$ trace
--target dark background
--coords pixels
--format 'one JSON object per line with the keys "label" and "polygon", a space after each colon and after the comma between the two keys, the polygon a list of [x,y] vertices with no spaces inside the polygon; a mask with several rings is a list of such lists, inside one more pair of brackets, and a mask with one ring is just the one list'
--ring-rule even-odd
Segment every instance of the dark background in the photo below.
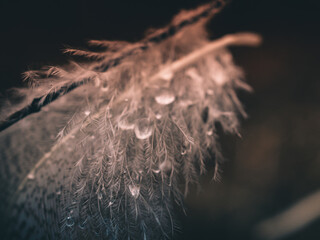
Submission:
{"label": "dark background", "polygon": [[[242,122],[242,139],[237,139],[233,136],[221,135],[224,155],[228,158],[223,167],[222,182],[213,184],[210,172],[201,179],[203,189],[199,194],[192,191],[187,200],[188,214],[182,223],[182,239],[255,239],[253,232],[255,226],[261,221],[282,211],[297,201],[320,188],[320,87],[319,74],[320,36],[319,31],[320,17],[320,1],[269,0],[233,0],[226,7],[223,12],[214,18],[208,26],[212,38],[239,31],[253,31],[261,34],[265,40],[260,48],[232,48],[236,63],[244,69],[249,83],[256,91],[251,95],[241,93],[241,99],[244,103],[250,118]],[[143,37],[146,29],[165,26],[180,8],[192,8],[205,1],[186,0],[136,1],[79,0],[0,0],[0,55],[0,92],[4,97],[8,88],[22,85],[21,73],[29,69],[37,69],[45,65],[65,64],[67,57],[61,51],[65,46],[84,47],[87,39],[100,39],[137,41]],[[283,239],[320,239],[320,218],[319,220]]]}

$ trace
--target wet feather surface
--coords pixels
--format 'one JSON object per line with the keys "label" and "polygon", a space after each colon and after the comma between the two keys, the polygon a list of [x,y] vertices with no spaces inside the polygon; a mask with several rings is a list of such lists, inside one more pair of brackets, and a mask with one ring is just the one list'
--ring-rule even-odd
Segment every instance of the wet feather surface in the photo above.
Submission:
{"label": "wet feather surface", "polygon": [[[224,131],[239,134],[238,114],[245,116],[245,112],[236,94],[236,89],[251,90],[243,81],[243,72],[233,63],[232,56],[226,47],[230,38],[221,39],[222,45],[200,55],[195,54],[210,44],[204,25],[212,15],[208,14],[199,20],[195,21],[159,41],[131,43],[123,42],[93,41],[89,43],[103,48],[99,53],[70,49],[66,53],[89,58],[85,63],[71,62],[68,66],[56,67],[26,73],[35,87],[31,90],[23,90],[27,96],[25,104],[33,98],[54,92],[62,87],[81,82],[86,83],[47,106],[39,113],[29,116],[1,133],[1,181],[6,194],[1,197],[11,208],[1,210],[8,213],[9,239],[173,239],[179,228],[178,212],[184,212],[183,199],[191,184],[198,184],[198,177],[206,171],[206,161],[214,161],[216,169],[213,178],[217,179],[219,175],[219,165],[222,160],[215,124],[220,123]],[[184,11],[174,19],[171,26],[179,26],[184,22],[213,7],[209,4],[190,11]],[[257,35],[235,35],[233,44],[257,44],[260,40]],[[163,31],[159,29],[145,38],[152,39]],[[186,63],[185,59],[193,54],[198,56]],[[242,36],[247,36],[249,40],[243,43]],[[16,147],[20,152],[13,152]]]}

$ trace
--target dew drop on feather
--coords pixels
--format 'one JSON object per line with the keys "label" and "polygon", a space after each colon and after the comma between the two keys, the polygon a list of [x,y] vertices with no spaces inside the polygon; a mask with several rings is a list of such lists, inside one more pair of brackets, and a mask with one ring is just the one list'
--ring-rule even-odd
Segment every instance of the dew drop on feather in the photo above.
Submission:
{"label": "dew drop on feather", "polygon": [[82,230],[86,229],[85,228],[86,221],[83,222],[78,224],[78,227]]}
{"label": "dew drop on feather", "polygon": [[173,77],[173,72],[171,71],[166,71],[162,73],[160,77],[162,77],[160,78],[166,81],[171,81],[171,80]]}
{"label": "dew drop on feather", "polygon": [[33,172],[31,174],[30,172],[27,176],[27,178],[31,180],[35,179],[35,176]]}
{"label": "dew drop on feather", "polygon": [[213,131],[212,130],[208,130],[207,133],[208,136],[212,136],[213,135]]}
{"label": "dew drop on feather", "polygon": [[155,98],[155,99],[158,104],[165,105],[171,104],[175,99],[175,97],[173,93],[168,89],[162,89],[159,93]]}
{"label": "dew drop on feather", "polygon": [[216,71],[213,77],[214,82],[219,86],[221,86],[225,84],[227,81],[228,83],[228,80],[224,73],[220,71]]}
{"label": "dew drop on feather", "polygon": [[153,172],[157,174],[160,173],[160,169],[156,169],[152,170]]}
{"label": "dew drop on feather", "polygon": [[72,217],[70,216],[68,216],[66,220],[66,226],[69,227],[73,227],[74,223],[74,221]]}
{"label": "dew drop on feather", "polygon": [[132,196],[136,199],[137,199],[140,193],[140,186],[134,185],[129,185],[129,189]]}
{"label": "dew drop on feather", "polygon": [[135,134],[138,139],[145,139],[149,138],[152,134],[153,130],[153,126],[151,124],[150,120],[146,118],[142,118],[142,119],[137,120],[134,126],[134,130]]}
{"label": "dew drop on feather", "polygon": [[163,116],[159,113],[158,113],[155,115],[156,119],[160,120],[162,117]]}
{"label": "dew drop on feather", "polygon": [[134,123],[129,120],[127,116],[125,116],[121,118],[118,123],[118,127],[123,130],[129,130],[134,129]]}
{"label": "dew drop on feather", "polygon": [[181,155],[185,155],[187,153],[186,149],[183,149],[181,153]]}
{"label": "dew drop on feather", "polygon": [[98,194],[98,198],[100,201],[103,197],[102,193],[100,191]]}

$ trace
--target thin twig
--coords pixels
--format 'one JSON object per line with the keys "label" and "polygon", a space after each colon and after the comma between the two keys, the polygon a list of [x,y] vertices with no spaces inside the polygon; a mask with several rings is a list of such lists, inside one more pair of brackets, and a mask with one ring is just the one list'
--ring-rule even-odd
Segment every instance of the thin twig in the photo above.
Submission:
{"label": "thin twig", "polygon": [[23,108],[12,114],[4,120],[0,122],[0,132],[4,130],[20,120],[34,113],[36,113],[40,111],[42,107],[46,106],[60,97],[68,93],[78,87],[86,83],[87,81],[88,80],[84,80],[80,82],[76,82],[72,84],[67,86],[63,86],[59,89],[57,91],[51,92],[49,94],[35,98],[33,100],[30,104]]}
{"label": "thin twig", "polygon": [[262,41],[262,39],[260,35],[252,33],[238,33],[234,34],[229,34],[206,45],[200,49],[195,51],[184,57],[172,63],[167,67],[163,69],[159,72],[150,78],[150,82],[161,79],[165,80],[169,80],[173,77],[174,73],[175,73],[187,67],[201,58],[210,53],[218,49],[232,45],[258,46]]}

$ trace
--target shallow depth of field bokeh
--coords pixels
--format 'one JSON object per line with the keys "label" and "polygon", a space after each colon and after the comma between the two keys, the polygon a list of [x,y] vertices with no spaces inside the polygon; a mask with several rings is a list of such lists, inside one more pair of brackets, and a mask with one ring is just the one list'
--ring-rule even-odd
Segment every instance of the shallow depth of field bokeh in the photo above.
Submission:
{"label": "shallow depth of field bokeh", "polygon": [[[260,48],[231,47],[236,63],[246,71],[247,80],[254,90],[254,94],[239,93],[249,116],[247,120],[242,120],[241,139],[231,136],[221,134],[221,142],[226,161],[222,168],[221,179],[219,183],[211,181],[213,174],[209,171],[201,180],[202,191],[192,190],[187,199],[188,216],[184,218],[181,231],[183,239],[256,239],[255,230],[259,223],[282,212],[300,200],[320,189],[320,75],[319,71],[320,55],[319,13],[320,3],[316,1],[234,0],[208,26],[213,39],[228,33],[243,31],[259,32],[265,40]],[[139,40],[147,28],[164,26],[179,9],[193,7],[204,1],[113,1],[39,1],[34,0],[18,3],[3,0],[0,4],[0,21],[2,32],[1,42],[0,85],[2,95],[10,87],[21,85],[21,73],[29,68],[38,68],[44,65],[65,63],[65,59],[60,50],[66,45],[80,47],[85,45],[85,40],[96,39]],[[320,217],[303,228],[283,238],[288,240],[307,239],[320,239]]]}

